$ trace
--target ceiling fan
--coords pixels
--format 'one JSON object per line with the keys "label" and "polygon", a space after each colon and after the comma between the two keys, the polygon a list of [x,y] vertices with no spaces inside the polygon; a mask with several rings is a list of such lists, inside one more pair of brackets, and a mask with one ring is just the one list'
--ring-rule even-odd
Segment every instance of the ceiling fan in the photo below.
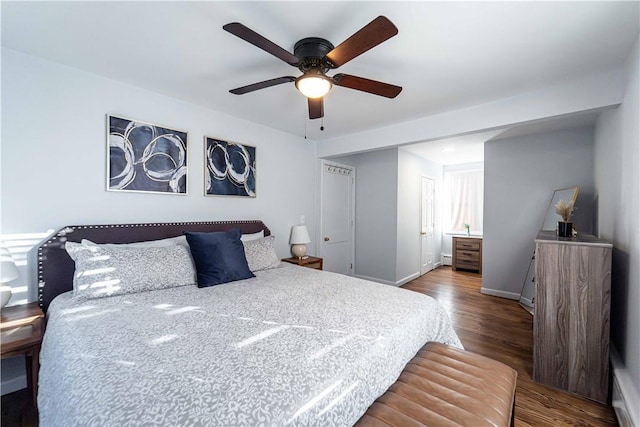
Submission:
{"label": "ceiling fan", "polygon": [[390,20],[382,15],[373,20],[336,47],[327,40],[315,37],[307,37],[294,44],[294,55],[240,23],[235,22],[224,25],[223,29],[299,69],[303,73],[300,77],[284,76],[229,90],[233,94],[239,95],[285,83],[294,82],[298,90],[308,98],[309,118],[316,119],[324,116],[323,96],[329,92],[333,85],[340,86],[389,98],[394,98],[402,91],[402,87],[347,74],[340,73],[331,77],[326,74],[329,70],[335,69],[397,34],[398,30]]}

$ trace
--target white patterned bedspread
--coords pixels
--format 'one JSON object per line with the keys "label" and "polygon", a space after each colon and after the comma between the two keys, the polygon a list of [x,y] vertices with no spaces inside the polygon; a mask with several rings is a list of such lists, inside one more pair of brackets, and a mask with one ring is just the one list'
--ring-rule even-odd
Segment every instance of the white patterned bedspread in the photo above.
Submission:
{"label": "white patterned bedspread", "polygon": [[447,315],[434,299],[419,293],[349,277],[286,264],[279,268],[257,272],[255,278],[202,289],[192,286],[81,301],[70,298],[70,293],[58,297],[49,308],[49,318],[42,348],[38,401],[41,426],[257,426],[348,426],[356,422],[373,402],[395,381],[406,364],[427,341],[437,341],[461,347]]}

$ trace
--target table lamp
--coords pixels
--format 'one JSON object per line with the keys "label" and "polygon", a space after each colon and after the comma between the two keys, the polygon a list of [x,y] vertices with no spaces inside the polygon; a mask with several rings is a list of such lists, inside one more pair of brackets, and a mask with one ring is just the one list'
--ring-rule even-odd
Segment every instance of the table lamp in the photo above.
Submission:
{"label": "table lamp", "polygon": [[311,242],[310,237],[306,225],[296,225],[298,226],[293,226],[290,239],[290,244],[292,245],[291,250],[292,255],[300,259],[305,256],[307,251],[306,244]]}

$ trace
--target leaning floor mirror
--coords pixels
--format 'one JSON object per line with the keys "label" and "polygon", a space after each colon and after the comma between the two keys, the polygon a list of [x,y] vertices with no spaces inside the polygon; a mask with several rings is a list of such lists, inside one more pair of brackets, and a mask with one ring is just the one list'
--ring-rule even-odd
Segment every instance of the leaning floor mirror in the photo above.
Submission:
{"label": "leaning floor mirror", "polygon": [[[575,203],[579,192],[579,187],[572,187],[555,190],[552,195],[540,230],[555,231],[557,227],[558,221],[562,220],[561,216],[556,213],[555,205],[561,200]],[[529,267],[523,284],[519,301],[521,306],[532,314],[535,302],[535,251],[529,263]]]}

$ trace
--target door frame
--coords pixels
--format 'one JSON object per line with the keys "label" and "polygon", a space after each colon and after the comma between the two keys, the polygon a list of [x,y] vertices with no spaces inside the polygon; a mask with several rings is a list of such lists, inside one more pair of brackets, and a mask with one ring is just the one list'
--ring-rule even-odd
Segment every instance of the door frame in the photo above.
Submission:
{"label": "door frame", "polygon": [[323,210],[324,168],[327,166],[334,166],[344,168],[352,169],[352,176],[350,192],[351,224],[350,230],[351,248],[350,254],[351,260],[350,276],[354,276],[356,267],[355,256],[355,237],[356,217],[355,210],[356,206],[355,202],[356,198],[356,167],[351,165],[344,164],[337,162],[323,159],[319,159],[318,166],[318,174],[319,190],[317,198],[317,217],[318,219],[316,229],[317,240],[316,245],[316,252],[320,257],[324,258],[323,247],[322,243],[324,224]]}

